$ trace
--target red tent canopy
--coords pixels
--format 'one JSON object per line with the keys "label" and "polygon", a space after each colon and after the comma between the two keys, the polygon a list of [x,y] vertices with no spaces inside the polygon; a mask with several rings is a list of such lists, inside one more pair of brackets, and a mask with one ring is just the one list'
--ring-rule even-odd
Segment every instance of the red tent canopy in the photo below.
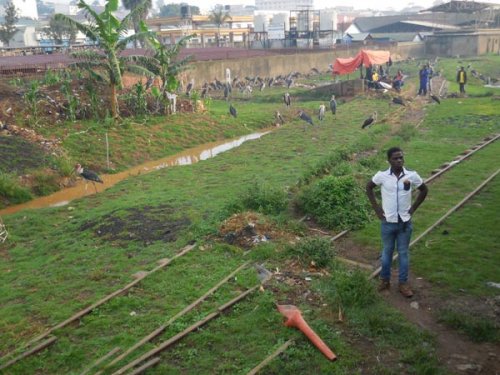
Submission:
{"label": "red tent canopy", "polygon": [[333,74],[349,74],[353,72],[358,69],[361,64],[362,64],[366,67],[376,64],[382,64],[388,62],[390,58],[390,51],[385,51],[361,50],[355,57],[351,58],[337,58],[334,63]]}

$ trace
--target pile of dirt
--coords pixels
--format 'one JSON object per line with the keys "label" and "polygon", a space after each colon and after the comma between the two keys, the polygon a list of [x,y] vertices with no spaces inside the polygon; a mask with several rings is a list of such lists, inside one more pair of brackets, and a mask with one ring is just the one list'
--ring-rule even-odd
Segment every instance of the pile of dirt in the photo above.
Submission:
{"label": "pile of dirt", "polygon": [[241,213],[235,214],[223,222],[219,230],[219,236],[224,242],[244,248],[248,249],[260,243],[273,240],[282,239],[289,239],[293,238],[293,235],[277,228],[275,224],[271,223],[262,216],[254,212],[245,212]]}

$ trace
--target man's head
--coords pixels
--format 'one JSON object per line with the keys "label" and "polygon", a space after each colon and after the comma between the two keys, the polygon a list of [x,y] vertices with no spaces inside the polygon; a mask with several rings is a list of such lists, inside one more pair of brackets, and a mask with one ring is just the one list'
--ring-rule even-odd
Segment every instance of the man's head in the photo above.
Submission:
{"label": "man's head", "polygon": [[464,68],[465,67],[461,66],[461,70],[464,70]]}
{"label": "man's head", "polygon": [[402,168],[404,164],[404,160],[403,151],[398,147],[392,147],[387,151],[387,155],[388,161],[391,166],[392,169],[398,169]]}

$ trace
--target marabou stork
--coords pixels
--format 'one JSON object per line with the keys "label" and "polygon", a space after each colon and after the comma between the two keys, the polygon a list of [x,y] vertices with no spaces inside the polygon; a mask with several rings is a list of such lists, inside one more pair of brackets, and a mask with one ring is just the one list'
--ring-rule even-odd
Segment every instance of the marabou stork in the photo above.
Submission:
{"label": "marabou stork", "polygon": [[333,115],[336,115],[337,103],[335,98],[335,94],[334,96],[333,94],[330,100],[330,108]]}
{"label": "marabou stork", "polygon": [[325,117],[325,114],[326,108],[324,104],[322,104],[319,106],[318,113],[318,119],[321,121],[323,121]]}
{"label": "marabou stork", "polygon": [[237,111],[235,107],[231,104],[230,103],[229,110],[230,114],[235,118],[237,117]]}
{"label": "marabou stork", "polygon": [[[303,111],[301,110],[300,109],[298,113],[298,117],[307,123],[313,126],[314,126],[314,124],[311,117]],[[304,126],[304,132],[306,128],[306,127],[305,123]]]}
{"label": "marabou stork", "polygon": [[280,112],[276,110],[275,115],[276,126],[279,126],[284,125],[284,120]]}
{"label": "marabou stork", "polygon": [[95,183],[96,182],[101,183],[102,185],[103,182],[96,172],[86,169],[84,169],[78,162],[75,166],[75,172],[82,177],[86,182],[85,189],[87,189],[87,181],[91,181],[94,186],[96,194],[97,193],[97,189]]}
{"label": "marabou stork", "polygon": [[286,106],[289,107],[290,107],[291,103],[291,97],[289,93],[287,91],[283,96],[283,100]]}
{"label": "marabou stork", "polygon": [[362,126],[362,130],[363,129],[373,124],[374,124],[377,119],[377,113],[376,111],[365,120]]}
{"label": "marabou stork", "polygon": [[431,99],[436,102],[436,103],[441,104],[441,102],[439,98],[435,95],[431,94],[433,95],[430,95]]}
{"label": "marabou stork", "polygon": [[395,97],[392,99],[392,103],[400,105],[405,106],[405,105],[404,101],[401,98]]}

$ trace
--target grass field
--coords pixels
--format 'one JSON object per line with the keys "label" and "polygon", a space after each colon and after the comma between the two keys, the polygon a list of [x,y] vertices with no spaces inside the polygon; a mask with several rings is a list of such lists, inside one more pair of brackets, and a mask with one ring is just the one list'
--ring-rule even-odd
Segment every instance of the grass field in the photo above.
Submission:
{"label": "grass field", "polygon": [[[292,256],[296,242],[307,237],[307,228],[296,219],[304,214],[294,210],[295,200],[309,180],[315,181],[338,168],[327,164],[332,155],[343,150],[369,156],[349,159],[355,179],[362,184],[377,170],[385,167],[384,150],[398,144],[406,151],[406,164],[424,177],[485,137],[500,132],[498,100],[486,95],[444,100],[440,106],[415,99],[405,111],[422,111],[426,114],[420,126],[410,120],[401,125],[402,109],[389,106],[390,97],[375,95],[361,96],[340,105],[336,119],[329,114],[324,122],[304,130],[295,113],[300,107],[312,115],[320,103],[325,100],[300,87],[290,91],[295,100],[288,112],[281,103],[282,88],[256,93],[254,99],[232,100],[241,115],[236,119],[228,117],[227,103],[213,100],[204,115],[182,114],[168,119],[168,124],[157,118],[145,123],[129,122],[113,129],[104,129],[92,124],[82,124],[76,131],[92,129],[78,138],[69,135],[63,143],[71,158],[92,165],[104,162],[104,144],[96,142],[109,130],[113,143],[113,161],[119,170],[148,158],[164,156],[197,143],[246,133],[272,125],[274,110],[280,109],[288,122],[270,134],[198,164],[166,169],[125,180],[104,192],[71,202],[68,206],[26,211],[3,217],[11,236],[0,248],[0,355],[18,350],[33,337],[131,281],[135,272],[153,269],[159,259],[172,257],[185,245],[195,240],[198,246],[166,268],[150,276],[125,295],[119,296],[76,322],[55,332],[58,339],[50,348],[7,369],[6,374],[76,374],[117,346],[124,350],[162,324],[246,261],[259,263],[276,272],[273,281],[161,354],[159,364],[147,373],[168,374],[245,374],[290,337],[296,343],[261,372],[269,374],[358,374],[371,370],[373,374],[444,374],[449,372],[437,356],[435,336],[406,320],[404,316],[380,298],[366,273],[349,269],[335,261],[334,249],[323,271]],[[497,177],[487,188],[413,249],[412,271],[432,283],[434,292],[449,301],[436,318],[475,341],[498,342],[498,323],[487,308],[458,309],[462,300],[477,306],[498,297],[498,290],[487,286],[487,281],[498,282],[498,236],[495,218],[500,188]],[[498,168],[499,142],[495,142],[431,183],[429,197],[415,217],[416,234],[421,233]],[[273,200],[266,193],[282,192],[288,203],[287,209],[268,215],[260,214],[257,223],[265,223],[284,235],[245,250],[227,243],[219,231],[224,220],[245,207],[242,198],[256,186],[263,187],[256,201]],[[240,272],[193,311],[171,324],[160,337],[135,352],[132,359],[189,326],[259,281],[254,268],[248,268]],[[339,356],[338,362],[330,363],[297,331],[284,327],[275,303],[293,303],[300,307],[306,320]],[[356,244],[378,253],[379,237],[376,220],[349,235]],[[500,64],[499,57],[489,57],[473,63],[487,72]],[[372,127],[361,131],[362,121],[376,109],[382,120]],[[447,78],[455,60],[444,60],[441,66]],[[400,66],[414,77],[418,69],[413,62]],[[470,82],[470,92],[484,90]],[[342,323],[338,318],[339,306],[345,316]],[[110,374],[126,362],[105,370]]]}

